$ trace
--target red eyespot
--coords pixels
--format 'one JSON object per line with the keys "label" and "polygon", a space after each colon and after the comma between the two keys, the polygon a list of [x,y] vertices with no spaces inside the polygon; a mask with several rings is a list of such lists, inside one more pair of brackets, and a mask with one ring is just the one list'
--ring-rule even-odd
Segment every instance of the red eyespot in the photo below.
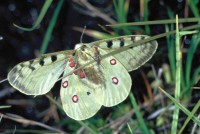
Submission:
{"label": "red eyespot", "polygon": [[82,70],[79,74],[80,79],[81,78],[85,78],[85,74]]}
{"label": "red eyespot", "polygon": [[62,86],[63,88],[67,88],[68,86],[68,81],[66,81],[62,83]]}
{"label": "red eyespot", "polygon": [[115,59],[111,59],[110,62],[111,65],[115,65],[116,64],[116,60]]}
{"label": "red eyespot", "polygon": [[79,96],[75,95],[72,97],[72,101],[75,103],[79,102],[78,101],[78,97]]}
{"label": "red eyespot", "polygon": [[69,65],[71,68],[75,67],[76,64],[72,61]]}
{"label": "red eyespot", "polygon": [[112,81],[114,84],[118,84],[119,81],[118,80],[115,76],[114,78],[113,76]]}

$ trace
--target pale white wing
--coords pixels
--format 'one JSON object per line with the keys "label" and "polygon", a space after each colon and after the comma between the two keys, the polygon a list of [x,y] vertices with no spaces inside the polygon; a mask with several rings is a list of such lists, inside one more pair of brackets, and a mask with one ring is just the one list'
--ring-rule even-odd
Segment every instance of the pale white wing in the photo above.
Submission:
{"label": "pale white wing", "polygon": [[72,56],[73,51],[64,51],[62,52],[54,53],[45,55],[40,58],[37,58],[30,61],[23,62],[16,65],[8,74],[7,78],[10,84],[15,88],[21,92],[28,95],[39,95],[47,93],[54,85],[59,77],[63,72],[66,65],[67,60],[67,56],[68,57]]}
{"label": "pale white wing", "polygon": [[[95,97],[97,96],[95,90],[92,89],[88,87],[83,83],[81,82],[79,77],[77,75],[73,74],[66,77],[65,76],[62,80],[61,89],[60,94],[63,107],[63,108],[67,115],[73,119],[78,120],[84,120],[89,118],[96,114],[99,109],[100,109],[101,105],[101,104],[98,103]],[[74,69],[70,67],[68,62],[65,70],[64,75],[68,73]]]}
{"label": "pale white wing", "polygon": [[[152,41],[135,47],[131,47],[131,48],[125,51],[120,52],[114,55],[113,56],[120,61],[129,72],[138,68],[145,63],[152,57],[156,50],[158,45],[156,41]],[[129,36],[124,36],[108,39],[103,40],[90,43],[89,45],[92,46],[97,46],[101,48],[107,52],[111,52],[124,46],[130,45],[138,41],[143,40],[147,38],[149,38],[149,36],[143,35],[131,35]]]}
{"label": "pale white wing", "polygon": [[[105,79],[104,84],[105,84],[105,88],[104,90],[100,90],[96,89],[98,92],[102,92],[102,95],[98,95],[101,93],[97,93],[97,98],[98,102],[103,105],[107,107],[115,106],[116,105],[120,103],[126,99],[131,89],[132,81],[130,76],[128,72],[124,66],[122,65],[120,61],[113,56],[110,56],[110,57],[103,59],[100,62],[99,68],[101,69],[102,74]],[[107,53],[107,52],[100,48],[98,49],[99,53],[103,55]]]}

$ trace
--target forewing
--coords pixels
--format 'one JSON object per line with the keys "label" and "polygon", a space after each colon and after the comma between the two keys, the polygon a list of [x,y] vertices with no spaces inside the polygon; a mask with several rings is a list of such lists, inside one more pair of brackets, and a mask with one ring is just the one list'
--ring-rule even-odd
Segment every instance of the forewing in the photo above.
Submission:
{"label": "forewing", "polygon": [[[126,69],[114,56],[110,56],[110,57],[104,59],[100,61],[100,65],[98,65],[101,70],[102,74],[105,79],[104,83],[105,85],[105,89],[103,90],[95,89],[99,92],[103,92],[101,94],[96,97],[100,104],[101,104],[108,107],[114,106],[120,103],[126,99],[130,91],[132,83],[131,77]],[[107,53],[107,52],[99,48],[99,52],[103,55]]]}
{"label": "forewing", "polygon": [[67,61],[67,57],[71,56],[73,52],[71,51],[62,51],[64,52],[48,54],[41,57],[33,60],[20,63],[15,66],[8,74],[7,78],[10,84],[21,92],[28,95],[39,95],[47,93],[54,85],[57,80],[64,70]]}
{"label": "forewing", "polygon": [[[152,41],[144,44],[133,47],[125,51],[120,52],[114,55],[113,56],[120,61],[129,72],[138,68],[145,63],[152,57],[156,50],[158,45],[156,41]],[[122,47],[130,45],[138,41],[143,40],[147,38],[149,38],[149,36],[143,35],[131,35],[129,36],[123,36],[115,38],[107,39],[100,41],[95,42],[88,44],[91,46],[97,46],[100,48],[101,48],[107,52],[111,52]]]}
{"label": "forewing", "polygon": [[[96,92],[95,90],[90,88],[87,86],[82,82],[81,82],[79,77],[73,73],[73,74],[63,78],[62,81],[60,94],[63,107],[64,110],[68,116],[76,120],[82,120],[87,119],[91,117],[97,113],[101,106],[102,105],[98,103],[95,97],[97,96]],[[68,62],[65,70],[64,75],[69,73],[69,72],[73,70],[74,69],[69,66],[69,64]]]}

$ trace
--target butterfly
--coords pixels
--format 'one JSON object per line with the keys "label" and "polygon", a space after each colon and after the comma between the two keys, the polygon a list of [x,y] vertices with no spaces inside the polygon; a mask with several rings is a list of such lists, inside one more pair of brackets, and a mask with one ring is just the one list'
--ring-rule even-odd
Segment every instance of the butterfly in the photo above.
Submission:
{"label": "butterfly", "polygon": [[[63,51],[42,55],[41,57],[28,61],[17,64],[8,74],[7,79],[12,86],[21,92],[27,95],[33,95],[35,96],[45,94],[50,91],[50,90],[59,79],[62,79],[60,93],[62,105],[64,110],[68,116],[76,120],[85,120],[95,115],[102,105],[106,107],[111,107],[120,103],[126,99],[130,91],[132,85],[132,81],[129,72],[138,68],[150,59],[156,51],[158,45],[156,41],[152,41],[138,46],[129,48],[129,49],[107,57],[102,59],[101,57],[111,52],[144,39],[149,38],[149,36],[143,35],[132,35],[128,36],[122,36],[98,41],[90,43],[81,43],[76,45],[74,50],[69,50]],[[83,68],[79,68],[89,62],[96,60]],[[67,74],[71,74],[69,76],[65,77]]]}

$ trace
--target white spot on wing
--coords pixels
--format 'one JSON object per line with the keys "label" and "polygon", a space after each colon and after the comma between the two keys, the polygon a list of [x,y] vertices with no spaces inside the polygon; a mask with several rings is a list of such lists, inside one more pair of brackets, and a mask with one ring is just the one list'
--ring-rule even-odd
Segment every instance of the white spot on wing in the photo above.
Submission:
{"label": "white spot on wing", "polygon": [[119,48],[120,46],[120,41],[119,40],[115,40],[114,42],[113,40],[113,47],[111,48]]}

